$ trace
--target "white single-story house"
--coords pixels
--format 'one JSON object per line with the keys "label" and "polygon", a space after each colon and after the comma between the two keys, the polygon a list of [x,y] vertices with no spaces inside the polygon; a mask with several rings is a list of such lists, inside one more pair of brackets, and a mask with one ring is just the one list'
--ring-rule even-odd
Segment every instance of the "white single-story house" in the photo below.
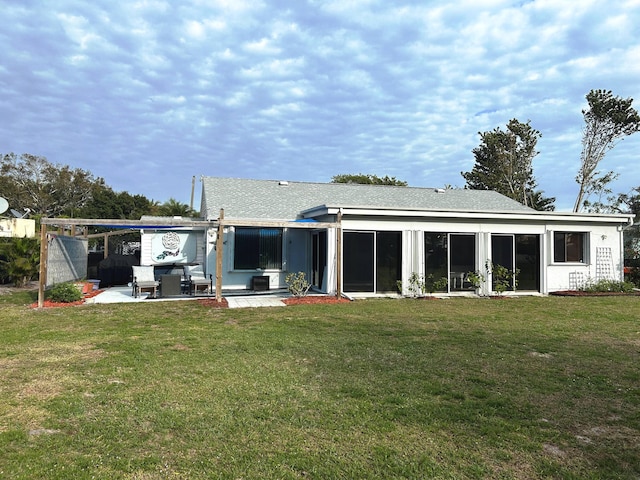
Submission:
{"label": "white single-story house", "polygon": [[[202,177],[201,221],[210,228],[163,230],[143,230],[141,264],[203,263],[207,273],[218,274],[217,284],[225,289],[286,288],[285,276],[289,273],[304,272],[315,290],[329,294],[340,292],[355,296],[398,293],[399,281],[406,294],[411,276],[448,280],[443,292],[451,295],[490,294],[496,287],[487,265],[500,265],[517,274],[515,292],[545,294],[560,290],[575,289],[586,281],[623,280],[623,230],[633,224],[633,215],[568,213],[535,211],[495,192],[488,191],[349,184],[319,183]],[[485,281],[477,289],[471,282],[470,272],[482,273]]]}

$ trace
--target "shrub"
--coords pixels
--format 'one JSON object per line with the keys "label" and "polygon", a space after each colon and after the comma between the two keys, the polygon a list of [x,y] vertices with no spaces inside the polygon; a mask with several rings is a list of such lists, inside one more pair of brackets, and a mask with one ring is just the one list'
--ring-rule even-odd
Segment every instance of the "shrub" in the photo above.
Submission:
{"label": "shrub", "polygon": [[[413,297],[417,297],[423,294],[427,290],[424,283],[424,279],[415,272],[410,275],[408,285],[408,292],[409,296]],[[400,283],[399,288],[402,289],[401,281]]]}
{"label": "shrub", "polygon": [[432,294],[437,291],[445,291],[447,287],[448,283],[448,279],[444,277],[438,278],[440,279],[435,279],[432,274],[429,274],[425,280],[425,286],[428,293]]}
{"label": "shrub", "polygon": [[[408,280],[409,280],[407,289],[409,297],[418,297],[424,295],[427,291],[430,295],[437,291],[446,291],[448,280],[444,277],[437,279],[430,273],[426,278],[417,274],[416,272],[412,272]],[[402,282],[398,281],[397,283],[399,292],[402,292]]]}
{"label": "shrub", "polygon": [[40,248],[38,239],[26,238],[12,238],[8,239],[3,239],[0,243],[0,277],[3,281],[10,280],[15,286],[20,287],[24,286],[31,280],[38,277],[39,269],[39,260]]}
{"label": "shrub", "polygon": [[81,300],[83,296],[80,290],[74,283],[70,282],[66,282],[64,283],[60,283],[55,285],[49,290],[48,295],[49,300],[60,303],[69,303]]}
{"label": "shrub", "polygon": [[285,277],[285,281],[288,286],[289,291],[293,296],[299,297],[306,296],[311,286],[307,280],[304,272],[299,272],[295,273],[290,273]]}
{"label": "shrub", "polygon": [[486,264],[487,273],[492,275],[493,282],[494,286],[493,287],[498,294],[498,295],[502,295],[506,290],[510,289],[515,290],[517,287],[517,277],[520,273],[520,269],[511,270],[499,264],[493,264],[490,260]]}
{"label": "shrub", "polygon": [[626,271],[625,276],[625,280],[630,283],[636,286],[636,287],[640,287],[640,266],[630,266]]}
{"label": "shrub", "polygon": [[605,279],[603,279],[596,282],[587,282],[580,290],[587,292],[619,292],[628,293],[633,291],[634,287],[633,283],[629,282],[618,281]]}
{"label": "shrub", "polygon": [[481,272],[475,271],[473,272],[468,272],[467,275],[467,279],[468,281],[474,289],[479,289],[485,281],[485,277]]}

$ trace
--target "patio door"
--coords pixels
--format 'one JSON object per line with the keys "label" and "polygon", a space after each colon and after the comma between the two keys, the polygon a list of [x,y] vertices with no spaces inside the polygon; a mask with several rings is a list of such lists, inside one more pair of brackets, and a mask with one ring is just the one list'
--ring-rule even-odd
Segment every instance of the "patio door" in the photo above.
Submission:
{"label": "patio door", "polygon": [[379,293],[398,293],[398,282],[401,278],[401,262],[402,232],[376,232],[376,291]]}
{"label": "patio door", "polygon": [[540,235],[515,235],[516,266],[520,271],[518,278],[518,290],[535,291],[540,292],[541,267],[540,256]]}
{"label": "patio door", "polygon": [[402,232],[396,232],[380,231],[376,232],[343,232],[343,283],[345,292],[375,292],[380,293],[397,292],[397,283],[401,278],[402,250]]}
{"label": "patio door", "polygon": [[374,232],[343,232],[343,286],[345,292],[374,292]]}
{"label": "patio door", "polygon": [[447,280],[447,287],[441,291],[458,292],[474,289],[466,279],[468,272],[477,271],[476,260],[476,234],[468,234],[437,232],[425,232],[424,237],[425,267],[425,277],[432,281]]}
{"label": "patio door", "polygon": [[[539,235],[515,234],[517,235],[491,235],[491,249],[492,261],[494,265],[501,265],[505,267],[509,270],[514,271],[514,267],[519,270],[517,278],[517,289],[523,291],[539,291],[540,287],[540,239]],[[513,281],[509,289],[513,290]]]}
{"label": "patio door", "polygon": [[314,232],[312,238],[312,285],[317,288],[323,291],[325,279],[324,277],[327,264],[327,231],[321,231],[319,232]]}

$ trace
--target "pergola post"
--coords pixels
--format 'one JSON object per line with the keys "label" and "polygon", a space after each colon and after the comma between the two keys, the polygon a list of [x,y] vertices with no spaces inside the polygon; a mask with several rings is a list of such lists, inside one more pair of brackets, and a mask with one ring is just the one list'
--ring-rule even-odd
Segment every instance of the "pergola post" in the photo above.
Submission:
{"label": "pergola post", "polygon": [[219,302],[222,300],[222,275],[223,261],[224,239],[224,229],[223,225],[224,215],[224,209],[220,209],[217,235],[215,248],[216,254],[216,267],[215,271],[216,277],[216,301]]}
{"label": "pergola post", "polygon": [[40,256],[39,277],[38,300],[38,307],[41,308],[44,306],[44,300],[47,272],[48,252],[47,229],[47,224],[41,224],[40,247]]}
{"label": "pergola post", "polygon": [[341,297],[342,287],[342,280],[341,276],[342,268],[342,229],[341,225],[342,219],[342,212],[340,209],[337,214],[336,241],[336,297],[339,298]]}

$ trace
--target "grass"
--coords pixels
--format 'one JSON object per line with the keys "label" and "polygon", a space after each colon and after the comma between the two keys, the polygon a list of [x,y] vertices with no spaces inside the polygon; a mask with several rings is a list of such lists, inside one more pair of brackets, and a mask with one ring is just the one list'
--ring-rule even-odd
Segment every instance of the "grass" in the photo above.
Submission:
{"label": "grass", "polygon": [[29,294],[0,295],[0,478],[99,479],[231,478],[235,479],[428,478],[440,479],[485,478],[639,479],[640,473],[640,304],[637,297],[411,300],[370,300],[338,305],[232,310],[213,310],[192,302],[162,302],[146,304],[99,305],[31,311]]}

